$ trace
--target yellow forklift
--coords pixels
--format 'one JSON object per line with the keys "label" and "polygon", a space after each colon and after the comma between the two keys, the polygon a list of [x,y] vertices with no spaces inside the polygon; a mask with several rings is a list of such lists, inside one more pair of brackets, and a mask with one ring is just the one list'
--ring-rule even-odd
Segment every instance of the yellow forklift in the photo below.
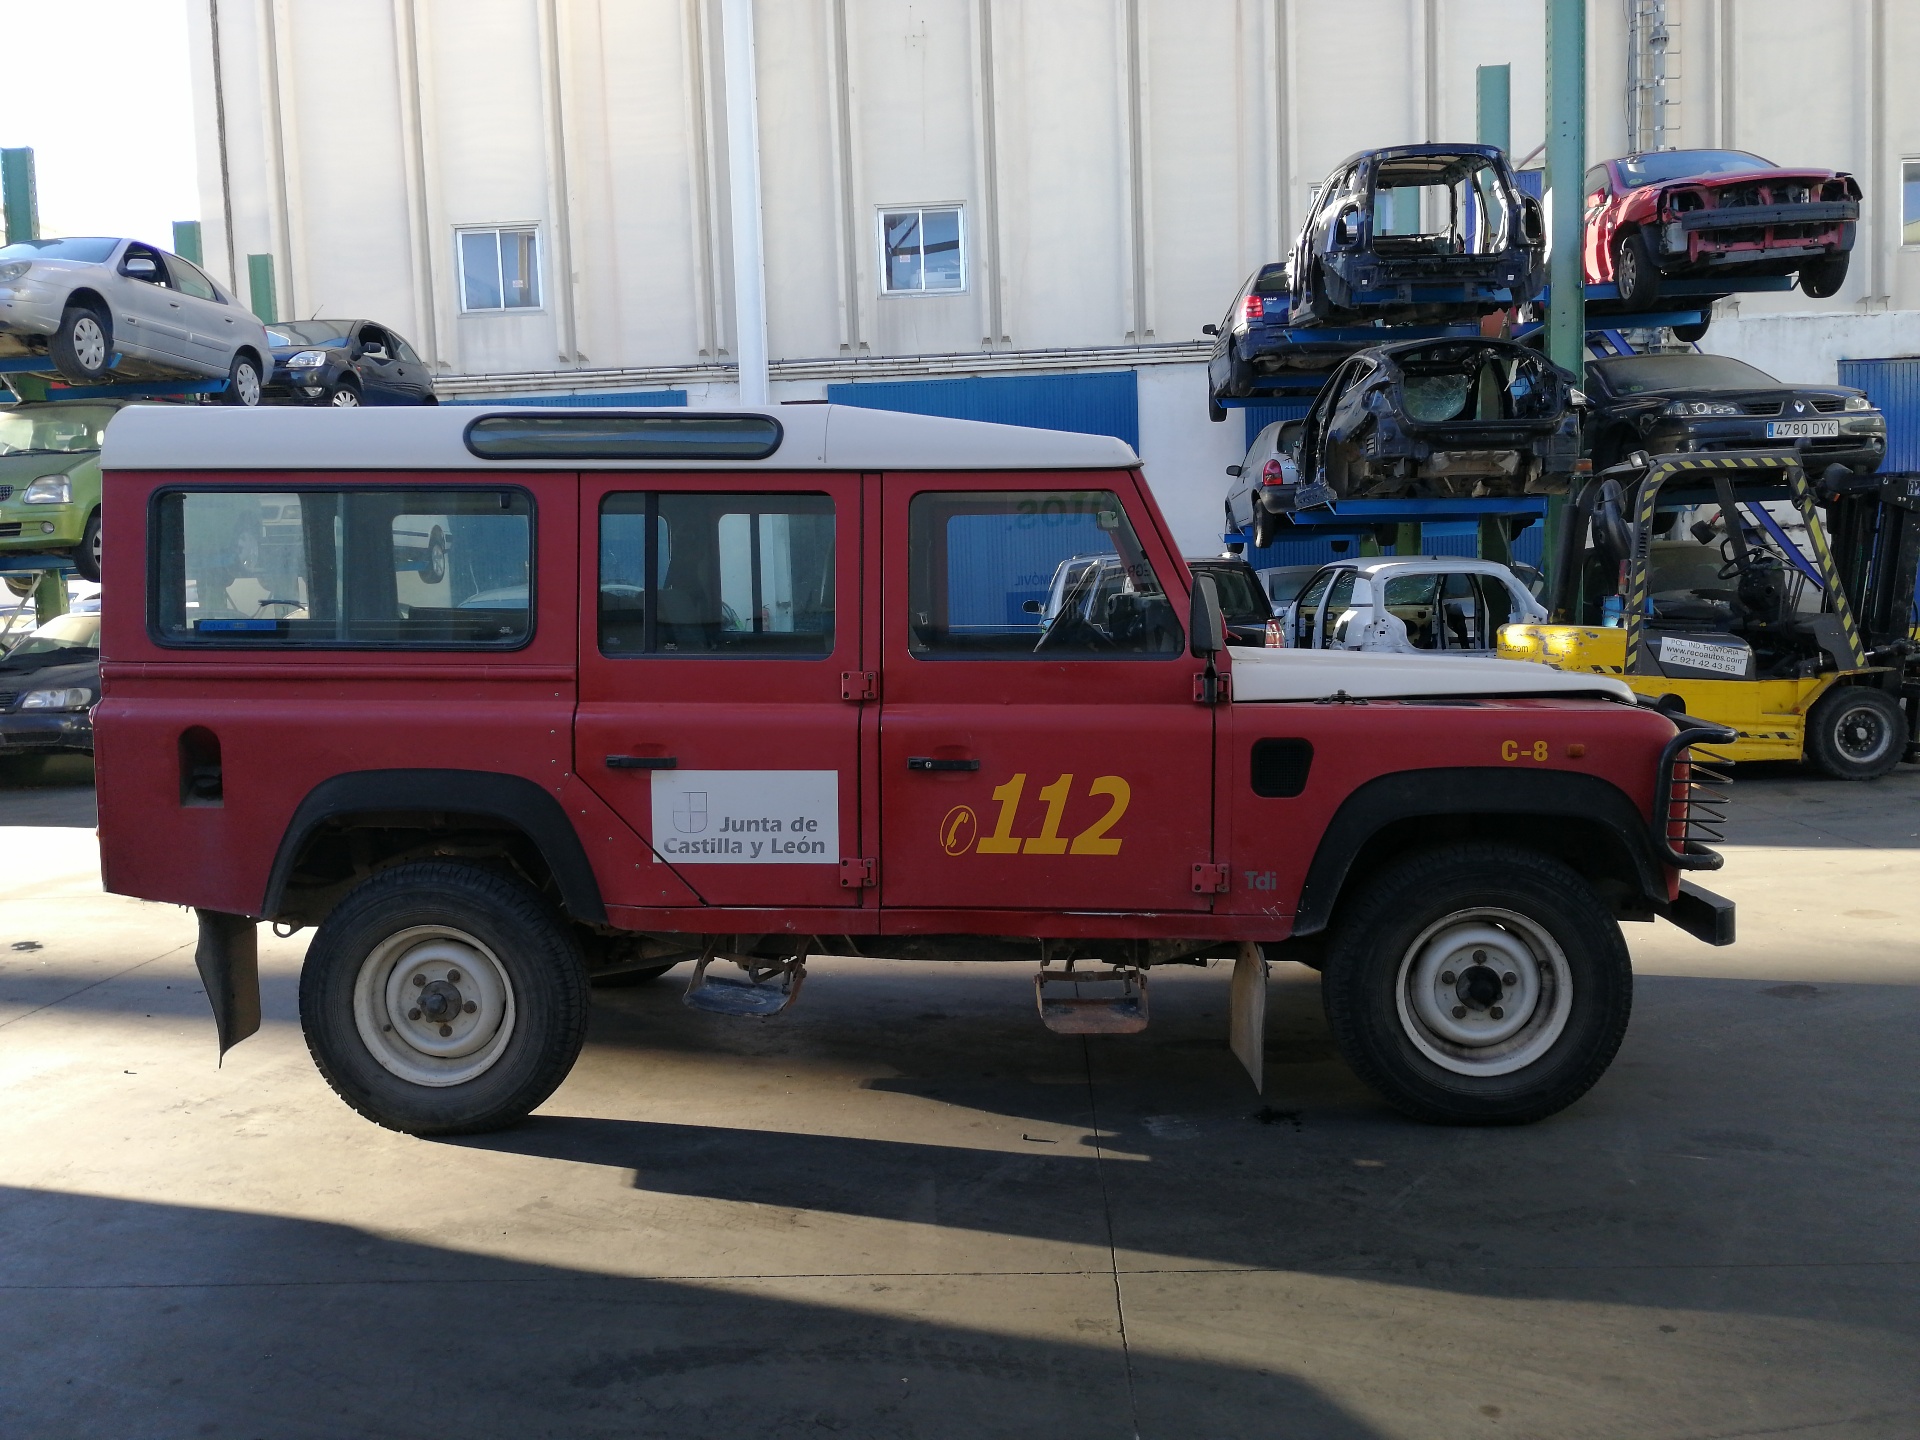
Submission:
{"label": "yellow forklift", "polygon": [[[1640,696],[1736,730],[1736,741],[1712,747],[1722,761],[1805,760],[1834,778],[1870,780],[1920,756],[1920,671],[1915,670],[1914,566],[1920,532],[1920,477],[1855,477],[1837,465],[1823,478],[1820,499],[1847,518],[1850,566],[1837,564],[1797,451],[1634,456],[1590,479],[1569,503],[1548,601],[1551,623],[1511,625],[1500,632],[1500,656],[1619,676]],[[1805,534],[1798,545],[1765,504],[1789,500]],[[1863,601],[1878,623],[1864,637],[1854,609]],[[1681,517],[1717,507],[1717,514],[1680,532]]]}

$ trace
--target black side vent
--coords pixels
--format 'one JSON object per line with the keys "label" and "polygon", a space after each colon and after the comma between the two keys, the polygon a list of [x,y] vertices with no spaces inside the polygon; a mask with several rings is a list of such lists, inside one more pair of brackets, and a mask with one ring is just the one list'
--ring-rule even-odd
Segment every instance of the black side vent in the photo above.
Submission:
{"label": "black side vent", "polygon": [[1271,798],[1293,797],[1302,793],[1306,785],[1313,756],[1312,743],[1304,739],[1286,738],[1257,740],[1251,748],[1251,786],[1256,795]]}

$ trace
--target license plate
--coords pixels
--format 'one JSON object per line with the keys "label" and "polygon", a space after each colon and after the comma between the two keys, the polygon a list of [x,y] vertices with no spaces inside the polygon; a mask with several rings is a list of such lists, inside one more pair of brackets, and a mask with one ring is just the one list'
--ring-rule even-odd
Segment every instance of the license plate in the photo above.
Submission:
{"label": "license plate", "polygon": [[1836,438],[1839,434],[1839,421],[1831,419],[1799,421],[1770,421],[1767,426],[1767,439],[1828,438]]}

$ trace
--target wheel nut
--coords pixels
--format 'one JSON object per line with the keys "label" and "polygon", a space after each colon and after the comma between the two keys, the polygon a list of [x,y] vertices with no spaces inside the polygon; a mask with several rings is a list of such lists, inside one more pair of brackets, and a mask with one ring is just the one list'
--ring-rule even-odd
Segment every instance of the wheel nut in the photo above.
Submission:
{"label": "wheel nut", "polygon": [[1473,957],[1476,963],[1484,963],[1486,959],[1486,952],[1481,949],[1476,949],[1473,953]]}
{"label": "wheel nut", "polygon": [[477,1003],[473,1001],[466,1001],[462,1008],[465,1013],[475,1013],[477,1010]]}
{"label": "wheel nut", "polygon": [[1467,1012],[1465,1005],[1456,1005],[1452,1010],[1453,1017],[1457,1019],[1465,1019]]}
{"label": "wheel nut", "polygon": [[426,983],[424,975],[416,973],[413,978],[412,982],[416,988],[423,988]]}
{"label": "wheel nut", "polygon": [[450,1025],[442,1024],[439,1028],[439,1032],[442,1037],[447,1037],[451,1035],[451,1029]]}
{"label": "wheel nut", "polygon": [[1446,971],[1441,974],[1440,979],[1441,983],[1447,985],[1452,985],[1456,983],[1457,977],[1453,971]]}
{"label": "wheel nut", "polygon": [[446,979],[451,983],[458,983],[461,978],[460,972],[456,969],[449,969]]}
{"label": "wheel nut", "polygon": [[411,1009],[407,1013],[407,1018],[412,1021],[417,1021],[421,1019],[422,1012],[416,1007]]}
{"label": "wheel nut", "polygon": [[1504,1012],[1502,1007],[1496,1005],[1491,1007],[1488,1012],[1490,1017],[1495,1020],[1501,1020],[1504,1016]]}
{"label": "wheel nut", "polygon": [[1509,971],[1502,974],[1501,978],[1503,985],[1510,987],[1518,984],[1518,976],[1513,972]]}

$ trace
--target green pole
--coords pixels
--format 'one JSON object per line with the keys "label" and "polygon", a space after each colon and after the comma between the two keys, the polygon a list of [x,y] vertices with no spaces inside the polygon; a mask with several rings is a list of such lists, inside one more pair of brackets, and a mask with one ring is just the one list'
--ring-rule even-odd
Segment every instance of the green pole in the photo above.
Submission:
{"label": "green pole", "polygon": [[70,602],[63,572],[50,570],[42,573],[33,593],[36,612],[36,624],[43,624],[51,619],[68,612]]}
{"label": "green pole", "polygon": [[176,221],[172,223],[174,252],[196,265],[203,265],[201,222],[197,221]]}
{"label": "green pole", "polygon": [[[1583,226],[1582,198],[1586,156],[1586,0],[1546,0],[1546,76],[1547,128],[1544,178],[1548,227],[1550,293],[1547,320],[1547,348],[1549,359],[1583,377],[1585,356],[1584,279],[1581,253]],[[1567,523],[1567,498],[1555,495],[1549,499],[1543,560],[1551,586],[1557,578],[1554,571],[1569,563],[1577,565],[1575,550],[1581,538],[1562,535]]]}
{"label": "green pole", "polygon": [[250,307],[263,323],[270,325],[278,322],[274,265],[274,257],[270,254],[254,254],[248,256]]}
{"label": "green pole", "polygon": [[34,152],[30,147],[0,149],[0,205],[4,210],[5,243],[10,244],[39,238]]}
{"label": "green pole", "polygon": [[[1506,64],[1478,66],[1476,72],[1476,143],[1495,146],[1511,154],[1511,66]],[[1478,553],[1481,558],[1506,563],[1510,562],[1511,556],[1505,517],[1483,517],[1478,522]]]}

